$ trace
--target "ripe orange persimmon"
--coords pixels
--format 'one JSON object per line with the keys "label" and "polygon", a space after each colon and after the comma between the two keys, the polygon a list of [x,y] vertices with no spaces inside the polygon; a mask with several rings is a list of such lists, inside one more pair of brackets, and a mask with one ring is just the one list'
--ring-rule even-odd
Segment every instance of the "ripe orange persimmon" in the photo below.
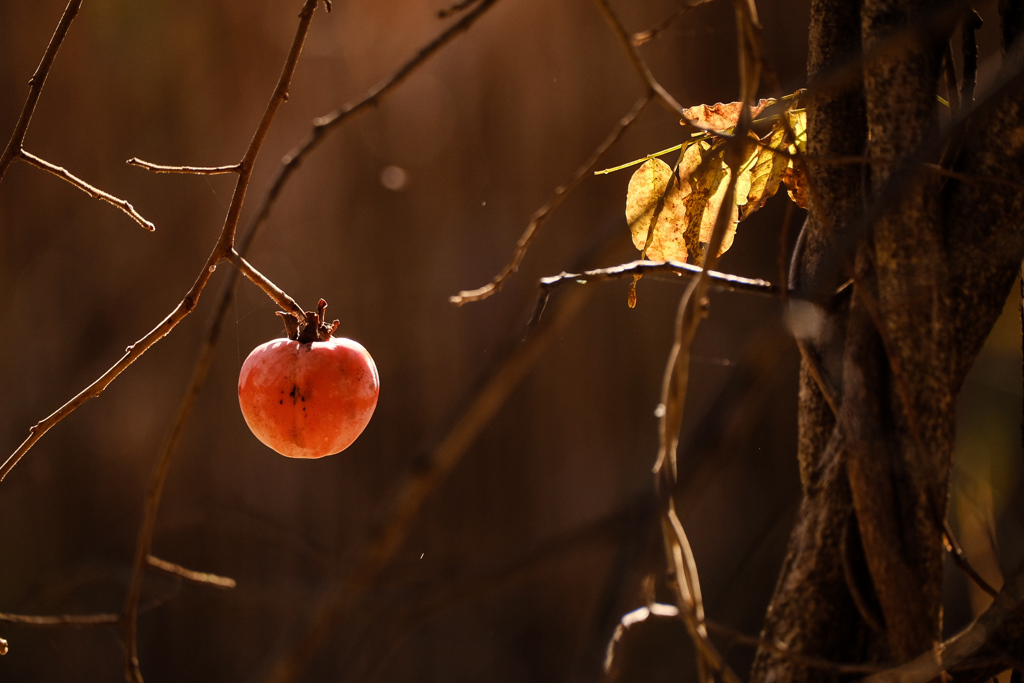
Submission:
{"label": "ripe orange persimmon", "polygon": [[318,458],[340,452],[352,444],[368,424],[376,405],[379,392],[379,376],[374,362],[364,347],[350,339],[331,336],[338,326],[338,321],[328,324],[322,322],[326,304],[321,298],[317,312],[307,312],[305,321],[292,314],[279,313],[284,319],[289,338],[275,339],[256,347],[245,360],[240,371],[238,391],[241,410],[248,427],[260,441],[280,454],[295,458]]}

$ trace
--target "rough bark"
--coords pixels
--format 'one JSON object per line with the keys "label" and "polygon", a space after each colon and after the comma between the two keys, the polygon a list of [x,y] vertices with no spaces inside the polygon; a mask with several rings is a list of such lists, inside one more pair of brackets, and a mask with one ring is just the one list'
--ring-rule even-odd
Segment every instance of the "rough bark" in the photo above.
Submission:
{"label": "rough bark", "polygon": [[[793,263],[793,287],[816,304],[817,324],[800,341],[803,358],[799,402],[799,460],[804,496],[761,636],[797,652],[835,662],[904,662],[933,647],[941,632],[942,531],[953,452],[956,393],[1005,301],[1024,255],[1024,194],[1011,183],[1024,183],[1024,87],[1014,55],[1006,61],[998,92],[971,110],[957,137],[939,131],[936,98],[942,50],[966,5],[938,6],[913,0],[813,0],[811,8],[808,123],[810,154],[814,157],[868,156],[886,161],[869,166],[811,165],[811,206]],[[835,681],[837,671],[804,665],[772,648],[761,648],[754,661],[753,681]],[[940,160],[948,144],[954,144],[955,171],[975,181],[941,176],[924,164]],[[1019,23],[1019,2],[1005,11],[1004,42],[1013,46]],[[853,285],[835,293],[848,278]]]}

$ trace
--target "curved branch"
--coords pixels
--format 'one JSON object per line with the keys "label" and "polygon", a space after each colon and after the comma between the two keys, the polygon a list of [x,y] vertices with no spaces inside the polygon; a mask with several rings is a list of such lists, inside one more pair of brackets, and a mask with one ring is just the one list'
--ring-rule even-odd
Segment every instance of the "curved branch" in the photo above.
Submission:
{"label": "curved branch", "polygon": [[667,90],[656,80],[629,34],[621,22],[614,13],[606,0],[594,0],[602,15],[613,30],[624,49],[633,68],[650,93],[654,95],[671,114],[682,116],[683,108]]}
{"label": "curved branch", "polygon": [[579,185],[592,171],[606,151],[615,143],[633,122],[650,100],[650,96],[646,95],[637,101],[629,112],[619,120],[614,128],[575,172],[567,182],[557,187],[549,200],[534,213],[529,224],[517,243],[510,262],[495,277],[491,282],[475,290],[465,290],[449,298],[450,302],[458,306],[468,302],[480,301],[500,291],[505,281],[517,271],[529,247],[543,224],[558,207]]}

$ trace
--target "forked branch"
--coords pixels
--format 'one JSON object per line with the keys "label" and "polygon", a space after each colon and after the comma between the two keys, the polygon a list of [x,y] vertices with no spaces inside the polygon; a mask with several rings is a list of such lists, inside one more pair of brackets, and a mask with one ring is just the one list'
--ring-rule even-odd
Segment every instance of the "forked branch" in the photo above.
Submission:
{"label": "forked branch", "polygon": [[29,92],[23,108],[7,146],[0,156],[0,180],[2,180],[7,169],[22,149],[26,134],[47,76],[58,51],[67,34],[71,24],[81,7],[82,0],[70,0],[63,13],[36,70],[29,81]]}

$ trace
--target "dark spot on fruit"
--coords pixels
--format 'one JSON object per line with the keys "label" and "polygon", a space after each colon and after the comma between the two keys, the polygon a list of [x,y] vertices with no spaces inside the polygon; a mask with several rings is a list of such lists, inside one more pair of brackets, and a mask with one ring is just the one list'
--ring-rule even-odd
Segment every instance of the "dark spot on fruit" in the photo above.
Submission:
{"label": "dark spot on fruit", "polygon": [[[282,404],[283,406],[283,399],[281,400],[279,400],[279,404]],[[283,391],[282,392],[283,394]]]}

